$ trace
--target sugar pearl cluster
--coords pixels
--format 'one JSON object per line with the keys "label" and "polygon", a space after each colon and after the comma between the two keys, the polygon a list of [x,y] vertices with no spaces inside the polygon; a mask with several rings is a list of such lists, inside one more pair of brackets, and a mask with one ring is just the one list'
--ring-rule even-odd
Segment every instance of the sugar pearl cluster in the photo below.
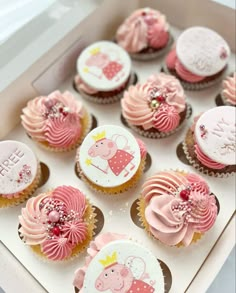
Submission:
{"label": "sugar pearl cluster", "polygon": [[18,177],[16,181],[18,182],[16,183],[25,183],[25,184],[30,182],[32,177],[31,168],[29,165],[25,164],[24,164],[18,175]]}
{"label": "sugar pearl cluster", "polygon": [[154,87],[149,90],[150,92],[149,100],[151,109],[155,110],[156,109],[160,106],[161,103],[165,102],[166,98],[166,94],[163,90],[156,88],[158,87]]}
{"label": "sugar pearl cluster", "polygon": [[52,198],[45,198],[40,204],[40,209],[45,209],[48,217],[48,221],[45,223],[47,228],[46,230],[48,233],[47,239],[53,239],[56,237],[60,236],[62,234],[63,224],[64,226],[67,222],[71,223],[75,221],[79,220],[79,213],[74,211],[75,210],[66,211],[66,207],[64,203],[58,200],[56,200]]}
{"label": "sugar pearl cluster", "polygon": [[62,103],[56,99],[49,99],[49,98],[44,102],[45,110],[42,115],[46,118],[57,118],[61,116],[67,116],[70,111],[69,107],[64,106],[63,103]]}

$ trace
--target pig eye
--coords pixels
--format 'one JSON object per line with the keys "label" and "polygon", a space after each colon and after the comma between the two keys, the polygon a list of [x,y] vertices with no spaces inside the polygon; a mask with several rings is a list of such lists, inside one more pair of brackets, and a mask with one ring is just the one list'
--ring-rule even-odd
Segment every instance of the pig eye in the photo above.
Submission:
{"label": "pig eye", "polygon": [[113,268],[111,271],[113,274],[115,272]]}
{"label": "pig eye", "polygon": [[102,145],[103,145],[103,142],[99,143]]}
{"label": "pig eye", "polygon": [[95,145],[96,149],[98,146],[99,145]]}
{"label": "pig eye", "polygon": [[107,272],[106,274],[105,272],[104,277],[107,278],[108,276]]}

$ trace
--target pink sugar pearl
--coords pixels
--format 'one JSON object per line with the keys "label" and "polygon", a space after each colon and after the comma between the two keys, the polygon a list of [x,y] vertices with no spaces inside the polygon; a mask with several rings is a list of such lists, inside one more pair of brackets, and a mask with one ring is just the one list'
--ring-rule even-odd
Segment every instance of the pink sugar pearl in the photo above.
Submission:
{"label": "pink sugar pearl", "polygon": [[52,222],[56,222],[59,220],[59,216],[60,217],[58,212],[56,211],[51,211],[49,214],[49,220]]}

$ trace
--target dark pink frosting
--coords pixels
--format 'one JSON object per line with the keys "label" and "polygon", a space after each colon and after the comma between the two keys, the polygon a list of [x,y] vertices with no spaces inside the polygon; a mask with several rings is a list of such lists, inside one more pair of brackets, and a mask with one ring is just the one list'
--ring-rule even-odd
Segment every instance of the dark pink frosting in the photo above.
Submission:
{"label": "dark pink frosting", "polygon": [[179,114],[173,106],[169,106],[168,104],[164,104],[160,106],[154,116],[154,120],[153,123],[155,128],[162,132],[168,132],[174,130],[179,124],[180,120],[180,116]]}

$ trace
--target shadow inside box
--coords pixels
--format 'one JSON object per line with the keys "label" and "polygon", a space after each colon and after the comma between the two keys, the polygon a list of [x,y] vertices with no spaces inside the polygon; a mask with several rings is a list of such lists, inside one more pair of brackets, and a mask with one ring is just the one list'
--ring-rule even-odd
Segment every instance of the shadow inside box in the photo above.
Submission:
{"label": "shadow inside box", "polygon": [[42,187],[48,180],[50,175],[50,171],[48,166],[45,163],[41,162],[40,161],[41,175],[38,187]]}

